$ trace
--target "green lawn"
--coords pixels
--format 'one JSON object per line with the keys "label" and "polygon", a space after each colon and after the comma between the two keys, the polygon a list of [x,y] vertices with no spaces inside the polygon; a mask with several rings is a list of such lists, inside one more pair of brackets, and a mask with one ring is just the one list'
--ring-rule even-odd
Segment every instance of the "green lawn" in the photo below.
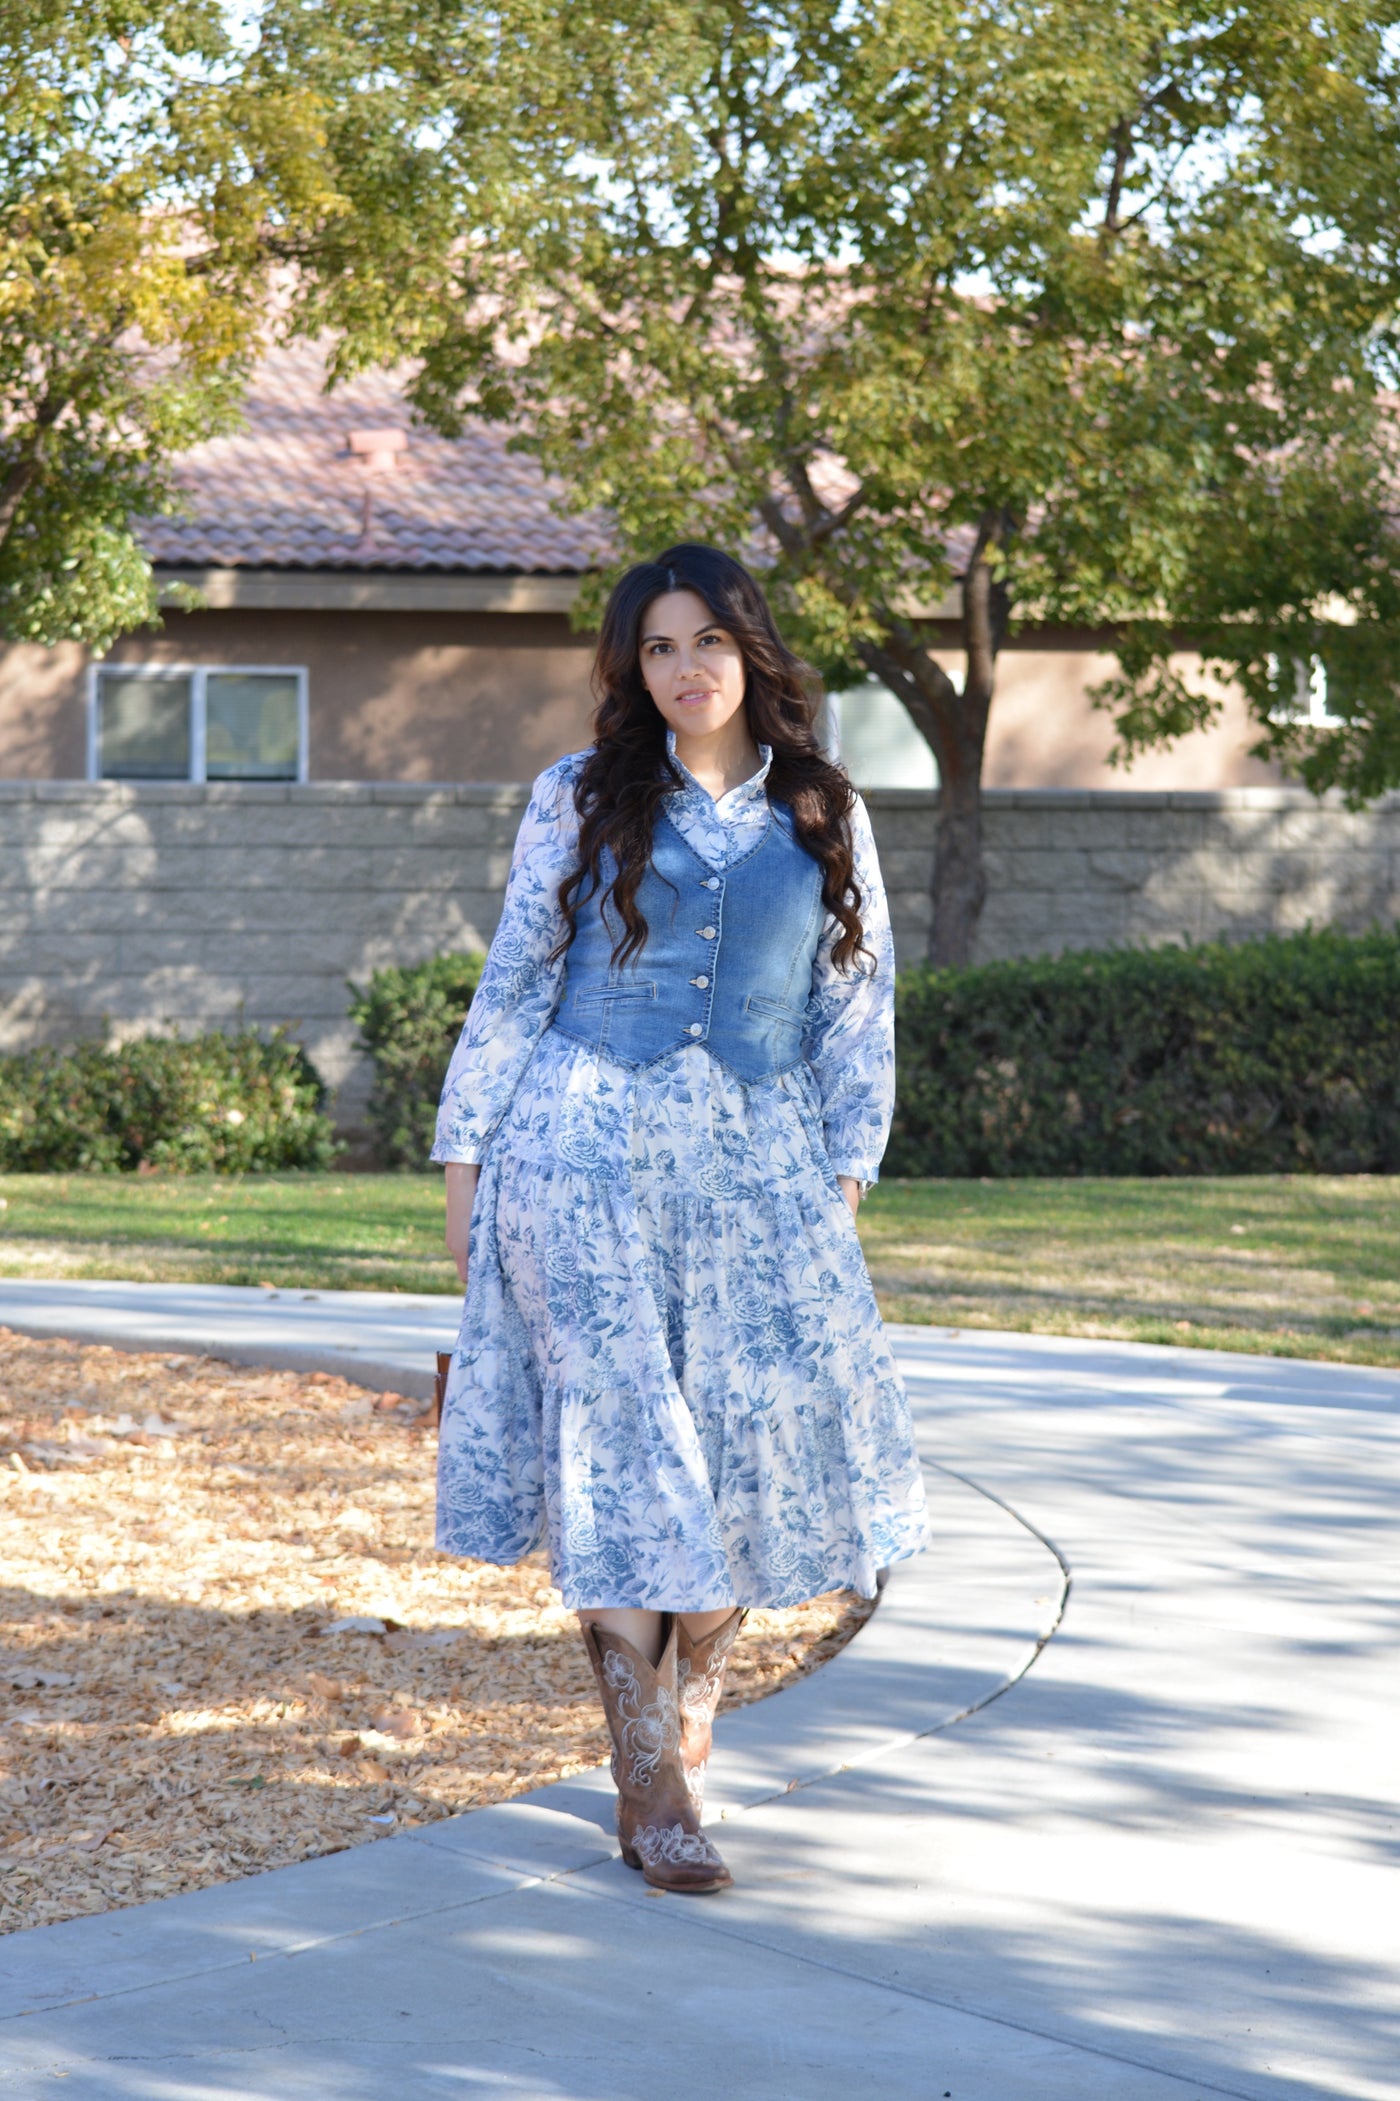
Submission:
{"label": "green lawn", "polygon": [[291,1174],[247,1177],[31,1175],[0,1176],[0,1274],[375,1289],[446,1293],[457,1289],[456,1274],[442,1247],[442,1176]]}
{"label": "green lawn", "polygon": [[1238,1178],[895,1182],[882,1184],[862,1218],[862,1239],[887,1319],[1189,1345],[1400,1366],[1400,1177],[1271,1176]]}
{"label": "green lawn", "polygon": [[[882,1183],[862,1212],[861,1231],[883,1309],[889,1318],[932,1324],[1110,1337],[1400,1366],[1400,1177]],[[0,1274],[143,1279],[452,1292],[456,1278],[441,1248],[441,1185],[438,1177],[325,1174],[247,1178],[0,1176]]]}

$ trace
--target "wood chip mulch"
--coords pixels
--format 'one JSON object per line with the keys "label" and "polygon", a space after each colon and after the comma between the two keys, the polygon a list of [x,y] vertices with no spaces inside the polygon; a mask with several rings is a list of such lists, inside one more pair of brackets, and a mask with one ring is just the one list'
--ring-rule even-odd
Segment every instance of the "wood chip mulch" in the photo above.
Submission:
{"label": "wood chip mulch", "polygon": [[[112,1909],[338,1850],[536,1787],[603,1762],[607,1740],[575,1624],[537,1557],[511,1569],[449,1559],[431,1546],[435,1439],[421,1403],[362,1390],[336,1377],[250,1369],[207,1357],[142,1354],[25,1337],[0,1327],[0,1932]],[[756,1700],[826,1661],[869,1617],[869,1603],[841,1592],[789,1611],[751,1613],[734,1654],[725,1706]]]}

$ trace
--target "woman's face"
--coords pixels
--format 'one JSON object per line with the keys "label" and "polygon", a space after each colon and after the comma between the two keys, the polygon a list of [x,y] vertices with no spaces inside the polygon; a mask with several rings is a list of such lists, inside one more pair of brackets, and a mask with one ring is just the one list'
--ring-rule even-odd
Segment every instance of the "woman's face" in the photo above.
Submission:
{"label": "woman's face", "polygon": [[743,707],[747,667],[733,634],[716,622],[702,598],[686,589],[660,595],[647,606],[640,625],[639,657],[643,680],[661,715],[680,738],[704,738],[722,731]]}

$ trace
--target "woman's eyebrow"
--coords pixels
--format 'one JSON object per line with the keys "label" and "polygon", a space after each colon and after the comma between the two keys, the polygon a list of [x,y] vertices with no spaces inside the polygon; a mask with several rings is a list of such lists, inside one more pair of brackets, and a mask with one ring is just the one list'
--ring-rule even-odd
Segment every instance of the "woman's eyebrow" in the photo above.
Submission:
{"label": "woman's eyebrow", "polygon": [[[695,639],[704,634],[712,632],[727,632],[719,621],[712,620],[704,623],[692,633],[691,639]],[[658,641],[671,641],[675,638],[668,634],[654,632],[645,634],[641,638],[642,644]]]}

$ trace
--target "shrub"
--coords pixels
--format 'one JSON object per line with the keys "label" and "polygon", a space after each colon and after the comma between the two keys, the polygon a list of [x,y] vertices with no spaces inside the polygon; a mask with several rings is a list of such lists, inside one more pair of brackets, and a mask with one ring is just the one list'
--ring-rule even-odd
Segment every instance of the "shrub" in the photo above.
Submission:
{"label": "shrub", "polygon": [[1400,1168],[1400,932],[1378,930],[1357,939],[1326,930],[1240,943],[1070,954],[956,970],[910,969],[897,983],[898,1105],[885,1171],[910,1175],[968,1176],[1230,1174],[1288,1171],[1393,1172]]}
{"label": "shrub", "polygon": [[367,1115],[385,1164],[398,1169],[421,1169],[428,1164],[441,1088],[454,1045],[478,984],[485,957],[477,952],[443,954],[416,965],[384,968],[373,973],[365,987],[353,986],[350,1012],[375,1068]]}
{"label": "shrub", "polygon": [[339,1148],[324,1109],[325,1087],[305,1052],[279,1029],[266,1039],[251,1031],[207,1034],[191,1039],[145,1037],[111,1049],[92,1042],[0,1056],[0,1172],[120,1171],[152,1166],[176,1171],[238,1173],[327,1166]]}

